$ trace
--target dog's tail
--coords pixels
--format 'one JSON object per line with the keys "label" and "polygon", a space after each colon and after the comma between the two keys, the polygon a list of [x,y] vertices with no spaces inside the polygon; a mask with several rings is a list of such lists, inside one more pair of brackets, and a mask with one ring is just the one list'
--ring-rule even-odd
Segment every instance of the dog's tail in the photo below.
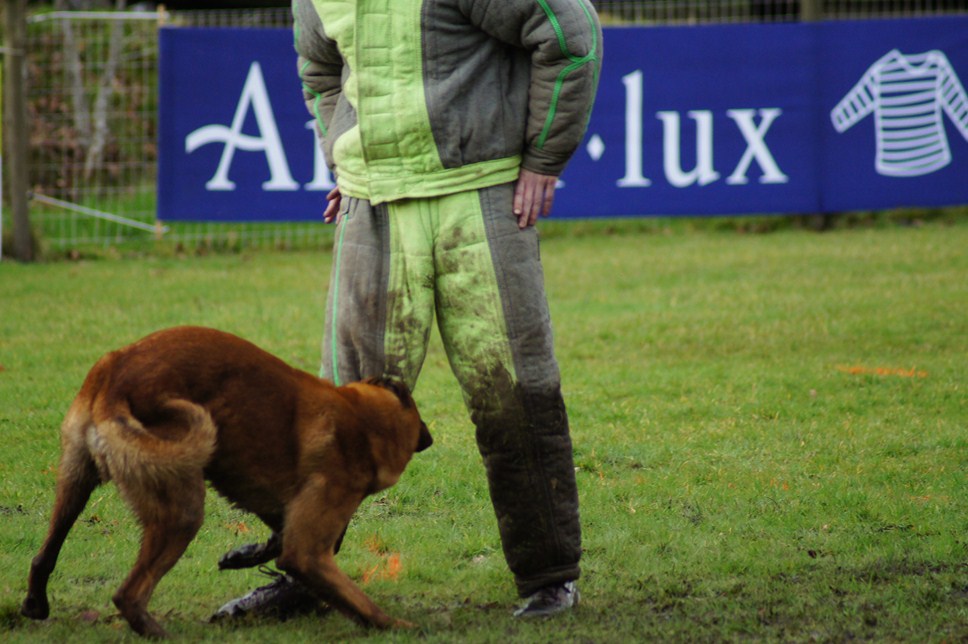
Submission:
{"label": "dog's tail", "polygon": [[105,409],[95,410],[95,428],[87,434],[88,447],[97,464],[103,479],[128,480],[136,479],[145,485],[154,485],[190,474],[200,473],[210,459],[215,449],[217,432],[216,426],[209,412],[203,407],[184,399],[171,399],[160,406],[161,412],[147,427],[132,414],[127,404],[117,403],[111,410]]}

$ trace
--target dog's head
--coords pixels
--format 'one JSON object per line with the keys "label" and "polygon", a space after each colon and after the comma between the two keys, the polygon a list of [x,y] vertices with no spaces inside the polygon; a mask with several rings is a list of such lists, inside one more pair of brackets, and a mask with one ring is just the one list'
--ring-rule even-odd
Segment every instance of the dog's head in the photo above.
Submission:
{"label": "dog's head", "polygon": [[370,378],[362,381],[367,384],[377,386],[388,390],[394,394],[405,411],[413,412],[419,423],[418,437],[415,452],[421,452],[432,445],[433,439],[425,423],[420,417],[408,386],[401,380],[396,378],[383,376]]}

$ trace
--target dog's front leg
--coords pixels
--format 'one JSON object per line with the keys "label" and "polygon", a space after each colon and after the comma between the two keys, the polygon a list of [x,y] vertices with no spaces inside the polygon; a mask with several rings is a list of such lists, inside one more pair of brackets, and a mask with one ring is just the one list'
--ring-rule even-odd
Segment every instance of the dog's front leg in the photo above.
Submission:
{"label": "dog's front leg", "polygon": [[407,622],[389,617],[337,566],[334,557],[336,545],[341,538],[350,519],[364,497],[363,491],[351,491],[327,481],[322,475],[316,475],[289,504],[283,536],[283,553],[277,560],[278,566],[315,592],[332,606],[363,625],[381,628],[414,626]]}

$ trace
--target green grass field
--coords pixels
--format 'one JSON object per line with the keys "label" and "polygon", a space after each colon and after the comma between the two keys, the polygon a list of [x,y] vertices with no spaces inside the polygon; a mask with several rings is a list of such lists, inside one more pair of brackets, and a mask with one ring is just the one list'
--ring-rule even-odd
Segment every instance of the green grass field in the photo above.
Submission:
{"label": "green grass field", "polygon": [[[364,504],[349,531],[340,562],[386,612],[420,624],[416,633],[368,633],[339,615],[223,626],[205,624],[206,616],[228,599],[266,581],[257,571],[216,572],[217,557],[230,547],[266,536],[266,530],[210,493],[206,523],[185,556],[160,585],[150,607],[175,637],[188,640],[289,642],[312,638],[342,641],[508,642],[749,641],[966,641],[968,634],[968,221],[951,223],[814,233],[792,230],[761,235],[616,224],[575,235],[562,224],[548,227],[542,251],[575,447],[584,529],[583,605],[574,614],[550,621],[522,623],[509,617],[517,602],[503,559],[472,428],[436,337],[415,395],[437,443],[416,457],[398,485]],[[204,324],[241,334],[302,369],[317,370],[329,253],[260,253],[0,266],[0,640],[11,641],[134,641],[109,599],[133,561],[140,534],[112,486],[99,488],[68,540],[51,583],[52,617],[41,624],[19,617],[28,567],[45,534],[53,496],[60,419],[90,366],[103,353],[169,324]]]}

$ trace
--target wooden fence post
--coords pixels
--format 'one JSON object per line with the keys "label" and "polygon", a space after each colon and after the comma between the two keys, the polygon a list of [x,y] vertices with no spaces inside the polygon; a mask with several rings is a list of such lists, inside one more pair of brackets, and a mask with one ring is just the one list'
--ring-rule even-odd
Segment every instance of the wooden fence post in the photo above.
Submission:
{"label": "wooden fence post", "polygon": [[10,0],[5,7],[5,25],[7,48],[4,58],[5,128],[4,142],[6,149],[4,159],[6,163],[13,230],[13,251],[16,259],[27,262],[35,260],[33,233],[29,223],[27,156],[29,129],[27,119],[25,67],[26,55],[26,0]]}
{"label": "wooden fence post", "polygon": [[[822,0],[801,0],[801,21],[806,22],[816,22],[824,19],[823,10],[823,4]],[[835,217],[835,213],[823,212],[819,212],[808,216],[809,226],[818,231],[824,231],[832,228]]]}
{"label": "wooden fence post", "polygon": [[821,20],[823,16],[822,0],[802,0],[801,9],[801,20],[805,22],[812,22]]}

